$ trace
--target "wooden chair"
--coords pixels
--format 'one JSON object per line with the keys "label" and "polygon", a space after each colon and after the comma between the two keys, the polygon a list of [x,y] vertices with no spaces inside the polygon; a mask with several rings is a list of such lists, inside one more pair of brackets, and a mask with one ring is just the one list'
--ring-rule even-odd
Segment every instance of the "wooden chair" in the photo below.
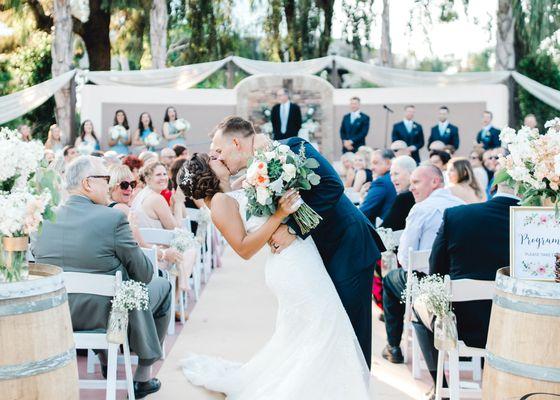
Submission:
{"label": "wooden chair", "polygon": [[[76,349],[105,349],[108,351],[107,380],[80,380],[79,383],[81,389],[106,389],[106,400],[116,400],[116,389],[127,389],[129,399],[135,399],[133,384],[133,378],[131,364],[131,359],[128,339],[125,339],[123,346],[124,360],[126,380],[117,380],[117,365],[118,361],[117,356],[119,345],[114,343],[108,343],[106,336],[106,332],[86,332],[74,331],[74,338]],[[90,294],[110,297],[114,297],[117,289],[122,281],[122,275],[119,270],[115,276],[108,275],[68,272],[63,273],[66,289],[69,294]]]}

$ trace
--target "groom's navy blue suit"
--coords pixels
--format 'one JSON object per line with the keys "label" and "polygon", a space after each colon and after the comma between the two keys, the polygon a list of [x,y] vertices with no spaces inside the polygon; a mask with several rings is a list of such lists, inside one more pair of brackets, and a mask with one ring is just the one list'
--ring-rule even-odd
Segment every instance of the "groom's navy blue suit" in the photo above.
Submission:
{"label": "groom's navy blue suit", "polygon": [[[327,160],[309,143],[300,138],[291,138],[284,141],[296,154],[303,143],[307,158],[314,158],[320,165],[313,171],[321,177],[320,184],[307,191],[300,191],[302,199],[324,219],[311,233],[316,245],[350,319],[367,363],[371,368],[371,339],[372,331],[371,294],[374,266],[384,248],[382,243],[374,228],[364,215],[344,194],[344,187],[337,173]],[[294,229],[300,237],[305,238],[294,219],[290,218],[288,225]],[[320,317],[328,319],[328,314]]]}

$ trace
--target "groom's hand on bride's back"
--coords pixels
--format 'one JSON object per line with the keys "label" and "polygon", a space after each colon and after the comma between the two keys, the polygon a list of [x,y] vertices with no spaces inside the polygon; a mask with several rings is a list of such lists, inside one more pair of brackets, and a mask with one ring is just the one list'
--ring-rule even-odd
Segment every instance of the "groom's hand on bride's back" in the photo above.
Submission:
{"label": "groom's hand on bride's back", "polygon": [[292,234],[288,230],[288,226],[282,223],[277,229],[269,241],[269,244],[273,253],[279,253],[286,248],[295,240],[297,236]]}

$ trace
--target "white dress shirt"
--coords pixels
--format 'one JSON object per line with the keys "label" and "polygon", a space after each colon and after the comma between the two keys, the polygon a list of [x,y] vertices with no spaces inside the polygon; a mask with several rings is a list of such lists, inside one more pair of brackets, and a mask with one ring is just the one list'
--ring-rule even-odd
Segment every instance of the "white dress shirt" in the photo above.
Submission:
{"label": "white dress shirt", "polygon": [[444,122],[439,121],[438,124],[438,128],[441,135],[443,135],[448,127],[449,123],[447,120]]}
{"label": "white dress shirt", "polygon": [[350,121],[352,125],[356,119],[360,118],[360,112],[359,110],[355,112],[351,112],[350,117]]}
{"label": "white dress shirt", "polygon": [[288,120],[289,117],[290,103],[288,100],[287,102],[281,104],[280,107],[281,132],[284,133],[282,134],[286,133]]}
{"label": "white dress shirt", "polygon": [[[406,221],[405,228],[401,237],[398,252],[398,259],[404,269],[408,267],[408,250],[410,246],[414,250],[431,250],[442,221],[445,209],[466,204],[464,201],[451,194],[450,189],[437,189],[427,198],[423,201],[415,204],[410,211]],[[417,270],[421,272],[428,273],[428,270]]]}
{"label": "white dress shirt", "polygon": [[415,121],[411,120],[404,119],[403,122],[406,128],[409,133],[412,132],[414,122]]}

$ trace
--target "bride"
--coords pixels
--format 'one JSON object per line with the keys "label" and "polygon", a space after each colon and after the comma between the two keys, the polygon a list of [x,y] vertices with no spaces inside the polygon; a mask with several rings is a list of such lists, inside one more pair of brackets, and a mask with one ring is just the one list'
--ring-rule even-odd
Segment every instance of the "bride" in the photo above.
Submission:
{"label": "bride", "polygon": [[[246,364],[239,364],[210,356],[190,355],[181,362],[184,374],[191,383],[226,395],[229,400],[336,400],[344,399],[368,400],[369,371],[351,324],[311,236],[304,240],[299,238],[279,254],[269,253],[265,268],[266,283],[278,299],[278,311],[275,330],[268,343]],[[231,191],[229,171],[221,161],[211,160],[208,155],[197,153],[184,166],[181,187],[187,197],[204,200],[211,210],[213,222],[234,250],[243,258],[249,259],[265,246],[272,235],[286,217],[295,212],[299,194],[292,191],[283,196],[274,215],[268,218],[256,217],[245,219],[247,200],[243,190]]]}

